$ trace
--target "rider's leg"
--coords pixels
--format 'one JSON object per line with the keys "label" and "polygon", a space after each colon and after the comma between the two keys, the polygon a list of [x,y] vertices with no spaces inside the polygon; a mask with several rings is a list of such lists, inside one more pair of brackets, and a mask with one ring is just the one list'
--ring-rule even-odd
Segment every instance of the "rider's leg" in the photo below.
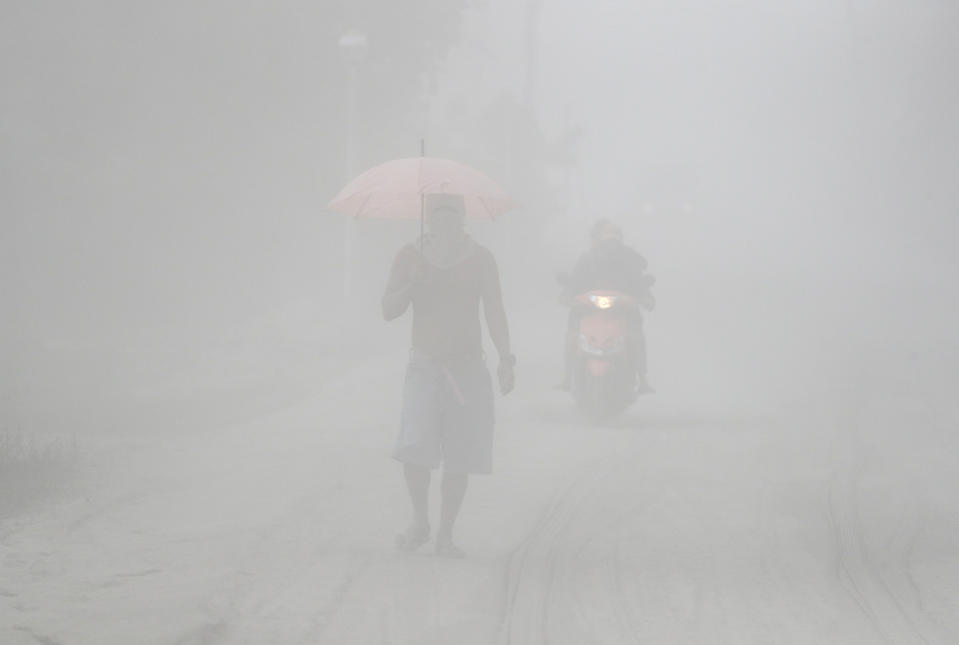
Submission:
{"label": "rider's leg", "polygon": [[642,392],[651,392],[652,388],[647,379],[647,355],[645,337],[644,331],[641,327],[639,330],[636,354],[637,368],[638,390]]}
{"label": "rider's leg", "polygon": [[575,359],[579,334],[579,325],[580,315],[575,309],[571,309],[568,318],[567,330],[564,348],[564,372],[563,379],[557,387],[558,389],[569,390],[571,386],[573,366]]}
{"label": "rider's leg", "polygon": [[630,319],[628,326],[628,341],[632,352],[636,370],[637,382],[637,392],[641,393],[654,391],[648,382],[647,377],[647,357],[645,336],[643,328],[643,324],[642,317],[637,314]]}

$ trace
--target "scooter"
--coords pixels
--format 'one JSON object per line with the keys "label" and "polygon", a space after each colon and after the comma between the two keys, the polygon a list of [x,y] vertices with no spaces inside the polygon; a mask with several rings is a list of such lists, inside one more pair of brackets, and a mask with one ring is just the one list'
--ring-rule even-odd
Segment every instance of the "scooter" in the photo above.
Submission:
{"label": "scooter", "polygon": [[639,303],[635,298],[620,292],[608,290],[592,290],[574,297],[572,305],[580,310],[576,358],[572,368],[570,390],[576,402],[589,416],[593,421],[602,421],[616,416],[637,399],[637,384],[635,354],[628,345],[628,327],[630,316],[640,316]]}

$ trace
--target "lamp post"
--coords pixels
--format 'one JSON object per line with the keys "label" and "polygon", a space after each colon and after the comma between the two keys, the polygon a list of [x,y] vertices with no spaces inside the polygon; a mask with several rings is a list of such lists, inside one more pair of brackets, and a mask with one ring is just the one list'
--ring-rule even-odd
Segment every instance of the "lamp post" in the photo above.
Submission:
{"label": "lamp post", "polygon": [[[367,37],[361,32],[355,29],[349,29],[341,36],[338,42],[339,47],[347,68],[346,101],[346,143],[345,166],[346,181],[352,180],[354,174],[355,140],[356,86],[357,70],[366,58],[368,47]],[[347,217],[345,222],[344,235],[344,296],[350,297],[352,288],[353,222],[351,217]]]}

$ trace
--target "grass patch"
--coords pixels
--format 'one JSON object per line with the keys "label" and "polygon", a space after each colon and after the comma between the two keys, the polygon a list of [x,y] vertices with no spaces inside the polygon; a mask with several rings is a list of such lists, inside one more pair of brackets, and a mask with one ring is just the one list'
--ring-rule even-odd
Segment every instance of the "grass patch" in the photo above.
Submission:
{"label": "grass patch", "polygon": [[61,493],[73,480],[77,470],[78,452],[76,437],[52,436],[39,436],[30,434],[0,431],[0,518],[8,517]]}

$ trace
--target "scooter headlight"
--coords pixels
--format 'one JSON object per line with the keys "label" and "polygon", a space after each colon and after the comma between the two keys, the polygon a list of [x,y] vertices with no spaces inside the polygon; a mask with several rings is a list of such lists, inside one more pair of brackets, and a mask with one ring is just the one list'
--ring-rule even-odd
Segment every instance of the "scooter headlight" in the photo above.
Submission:
{"label": "scooter headlight", "polygon": [[589,297],[590,302],[600,309],[608,309],[613,306],[618,298],[616,295],[603,295],[591,294]]}

